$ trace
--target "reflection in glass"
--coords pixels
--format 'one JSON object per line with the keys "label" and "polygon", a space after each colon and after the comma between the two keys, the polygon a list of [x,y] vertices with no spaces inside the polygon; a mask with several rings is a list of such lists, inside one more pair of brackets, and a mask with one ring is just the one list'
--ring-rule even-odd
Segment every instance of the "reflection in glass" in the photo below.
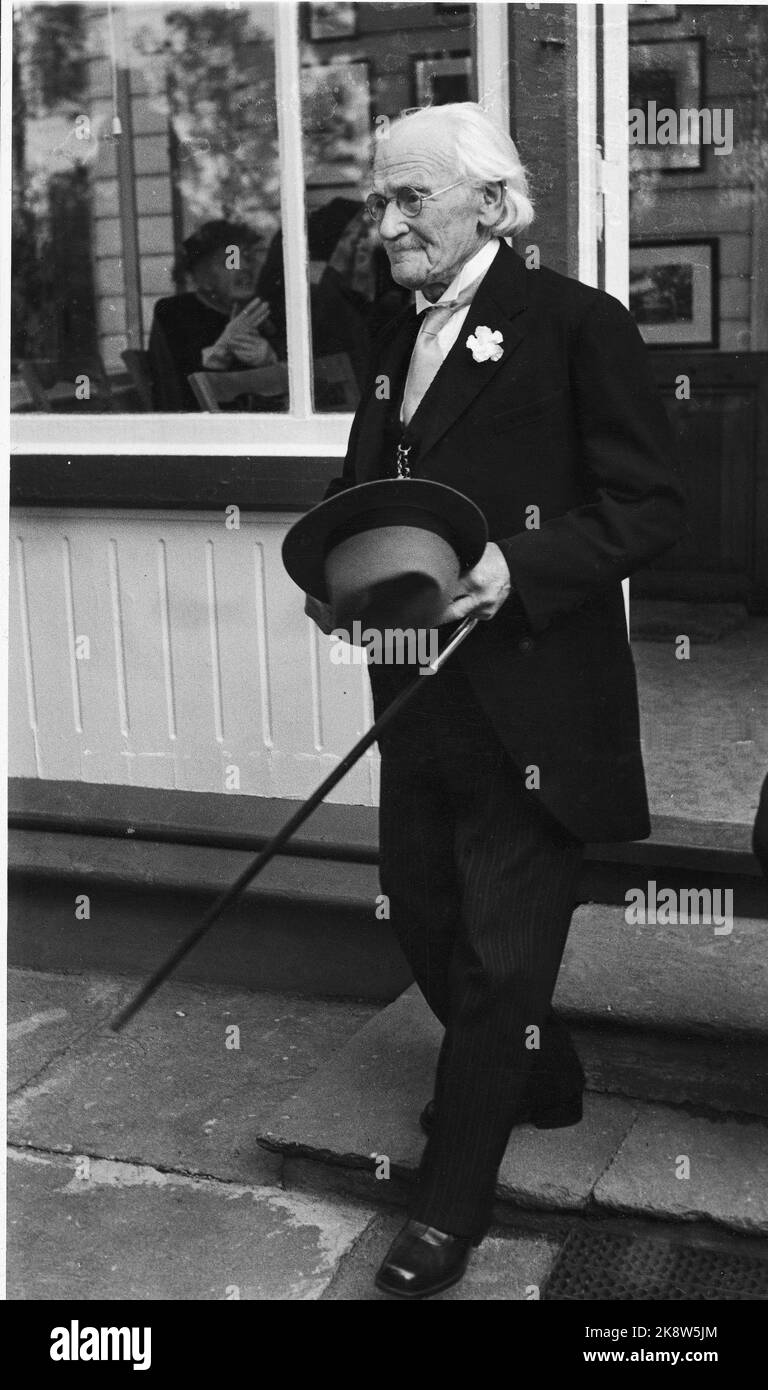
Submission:
{"label": "reflection in glass", "polygon": [[[393,282],[386,257],[363,203],[370,191],[370,140],[386,134],[386,123],[410,106],[476,99],[475,7],[398,4],[358,5],[354,26],[347,13],[341,26],[329,25],[328,10],[344,8],[301,4],[302,121],[306,188],[315,408],[320,411],[346,409],[357,400],[372,336],[409,301],[409,295]],[[259,288],[274,306],[283,293],[279,274],[267,267]]]}
{"label": "reflection in glass", "polygon": [[[125,3],[112,6],[22,5],[14,10],[13,277],[12,407],[19,409],[66,410],[200,409],[187,377],[193,372],[264,371],[267,377],[250,381],[246,399],[216,401],[211,408],[281,409],[287,405],[287,372],[275,370],[279,357],[276,329],[263,306],[251,304],[244,321],[232,322],[255,293],[256,282],[279,223],[280,197],[273,40],[274,6],[266,4],[190,6]],[[229,236],[202,255],[194,234],[229,223]]]}
{"label": "reflection in glass", "polygon": [[725,821],[748,827],[754,819],[760,784],[768,769],[768,441],[765,424],[768,372],[768,16],[759,6],[681,6],[659,22],[630,22],[630,301],[674,426],[687,502],[687,528],[677,547],[632,580],[633,648],[638,670],[652,811],[695,821]]}

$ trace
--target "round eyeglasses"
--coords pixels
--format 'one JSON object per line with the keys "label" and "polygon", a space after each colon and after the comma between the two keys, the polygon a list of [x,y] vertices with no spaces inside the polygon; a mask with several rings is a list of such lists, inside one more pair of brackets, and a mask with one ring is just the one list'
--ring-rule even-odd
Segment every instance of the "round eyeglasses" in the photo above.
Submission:
{"label": "round eyeglasses", "polygon": [[[412,219],[419,216],[424,202],[435,198],[467,181],[466,177],[462,178],[449,185],[428,195],[421,193],[411,187],[399,187],[393,196],[396,206],[403,215]],[[371,193],[365,201],[365,208],[374,223],[379,224],[383,219],[391,198],[386,198],[383,194]]]}

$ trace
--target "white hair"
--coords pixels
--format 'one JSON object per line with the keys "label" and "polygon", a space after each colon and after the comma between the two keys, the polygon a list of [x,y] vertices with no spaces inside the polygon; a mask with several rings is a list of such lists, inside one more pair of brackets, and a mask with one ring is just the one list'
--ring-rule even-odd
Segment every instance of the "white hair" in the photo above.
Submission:
{"label": "white hair", "polygon": [[477,103],[463,102],[415,109],[392,122],[391,131],[406,122],[423,126],[425,139],[429,140],[431,129],[439,123],[442,130],[448,129],[453,138],[458,174],[478,183],[499,182],[504,183],[504,201],[501,216],[491,230],[495,237],[507,237],[526,230],[534,220],[534,208],[530,197],[527,174],[512,138]]}

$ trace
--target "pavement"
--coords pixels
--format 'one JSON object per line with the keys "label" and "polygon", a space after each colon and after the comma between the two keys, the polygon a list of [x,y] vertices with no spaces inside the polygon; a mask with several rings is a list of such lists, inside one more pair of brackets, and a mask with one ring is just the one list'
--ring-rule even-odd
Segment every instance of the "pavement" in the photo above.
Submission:
{"label": "pavement", "polygon": [[[110,975],[62,975],[20,970],[10,972],[8,1299],[376,1300],[371,1274],[402,1221],[401,1204],[421,1148],[416,1108],[429,1092],[437,1034],[415,991],[383,1010],[369,1003],[299,998],[169,982],[121,1035],[111,1034],[107,1021],[136,988],[136,980]],[[572,1233],[600,1216],[601,1230],[641,1231],[649,1222],[657,1236],[696,1241],[724,1251],[748,1252],[768,1276],[768,1125],[758,1120],[652,1103],[603,1090],[590,1093],[583,1125],[546,1135],[526,1127],[513,1136],[501,1175],[499,1221],[474,1256],[466,1280],[440,1297],[445,1301],[539,1299]],[[689,1158],[689,1177],[676,1176],[681,1155]]]}
{"label": "pavement", "polygon": [[[746,626],[724,633],[714,642],[711,634],[703,639],[683,612],[662,641],[633,641],[632,649],[637,671],[643,754],[651,807],[654,815],[674,815],[695,821],[725,821],[753,825],[762,781],[768,769],[768,723],[765,692],[768,688],[768,617],[751,615]],[[678,660],[675,635],[684,634],[692,638],[688,660]]]}

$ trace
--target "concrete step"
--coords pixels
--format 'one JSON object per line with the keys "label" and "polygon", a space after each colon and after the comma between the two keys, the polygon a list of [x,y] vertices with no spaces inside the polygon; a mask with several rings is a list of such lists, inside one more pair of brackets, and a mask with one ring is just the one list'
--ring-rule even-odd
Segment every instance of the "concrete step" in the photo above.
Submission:
{"label": "concrete step", "polygon": [[[132,880],[133,849],[138,842],[257,852],[297,809],[296,800],[34,779],[9,779],[9,823],[14,830],[107,839],[123,847],[125,878]],[[751,847],[751,825],[727,822],[693,821],[676,816],[655,815],[650,838],[644,841],[587,845],[580,897],[585,901],[623,903],[627,884],[640,877],[657,880],[667,886],[732,887],[738,916],[768,916],[768,894]],[[323,803],[291,840],[288,857],[321,859],[374,865],[378,862],[377,809]]]}
{"label": "concrete step", "polygon": [[[514,1131],[500,1170],[495,1218],[500,1223],[517,1221],[522,1210],[700,1223],[751,1236],[768,1237],[768,1125],[749,1118],[695,1112],[682,1106],[650,1105],[631,1097],[588,1092],[583,1123],[562,1131],[542,1132],[525,1125]],[[258,1138],[266,1149],[283,1154],[282,1178],[286,1187],[344,1194],[386,1204],[404,1204],[424,1145],[417,1114],[430,1094],[441,1029],[414,988],[368,1023],[287,1102],[278,1107]]]}
{"label": "concrete step", "polygon": [[[10,831],[9,959],[15,966],[49,970],[115,970],[128,974],[149,971],[171,950],[213,898],[239,874],[251,857],[243,851],[140,842],[128,846],[96,836],[55,835],[30,831]],[[591,1026],[619,1025],[642,1030],[759,1042],[768,1036],[768,923],[762,918],[737,917],[732,925],[628,924],[623,908],[590,903],[576,909],[555,1000],[566,1014]],[[374,865],[285,856],[274,861],[246,892],[239,907],[226,915],[181,965],[180,979],[322,995],[339,995],[391,1001],[410,983],[409,973],[387,923],[377,915],[378,882]],[[89,918],[76,917],[76,898],[89,897]],[[130,855],[130,877],[126,877],[126,855]],[[633,880],[647,891],[647,879]]]}
{"label": "concrete step", "polygon": [[[217,895],[230,885],[254,856],[243,851],[151,842],[122,843],[103,837],[14,830],[9,832],[9,962],[20,968],[72,972],[104,971],[135,975],[151,972],[192,927]],[[189,981],[310,995],[390,1000],[410,982],[411,977],[386,921],[376,918],[377,872],[372,865],[280,856],[263,873],[178,968],[178,978]],[[88,919],[75,917],[77,897],[88,896]]]}
{"label": "concrete step", "polygon": [[768,1039],[768,925],[763,919],[737,918],[728,934],[718,934],[717,926],[700,924],[635,924],[627,922],[624,909],[591,904],[578,908],[574,914],[555,996],[555,1006],[574,1018],[707,1038],[729,1037],[755,1041]]}

